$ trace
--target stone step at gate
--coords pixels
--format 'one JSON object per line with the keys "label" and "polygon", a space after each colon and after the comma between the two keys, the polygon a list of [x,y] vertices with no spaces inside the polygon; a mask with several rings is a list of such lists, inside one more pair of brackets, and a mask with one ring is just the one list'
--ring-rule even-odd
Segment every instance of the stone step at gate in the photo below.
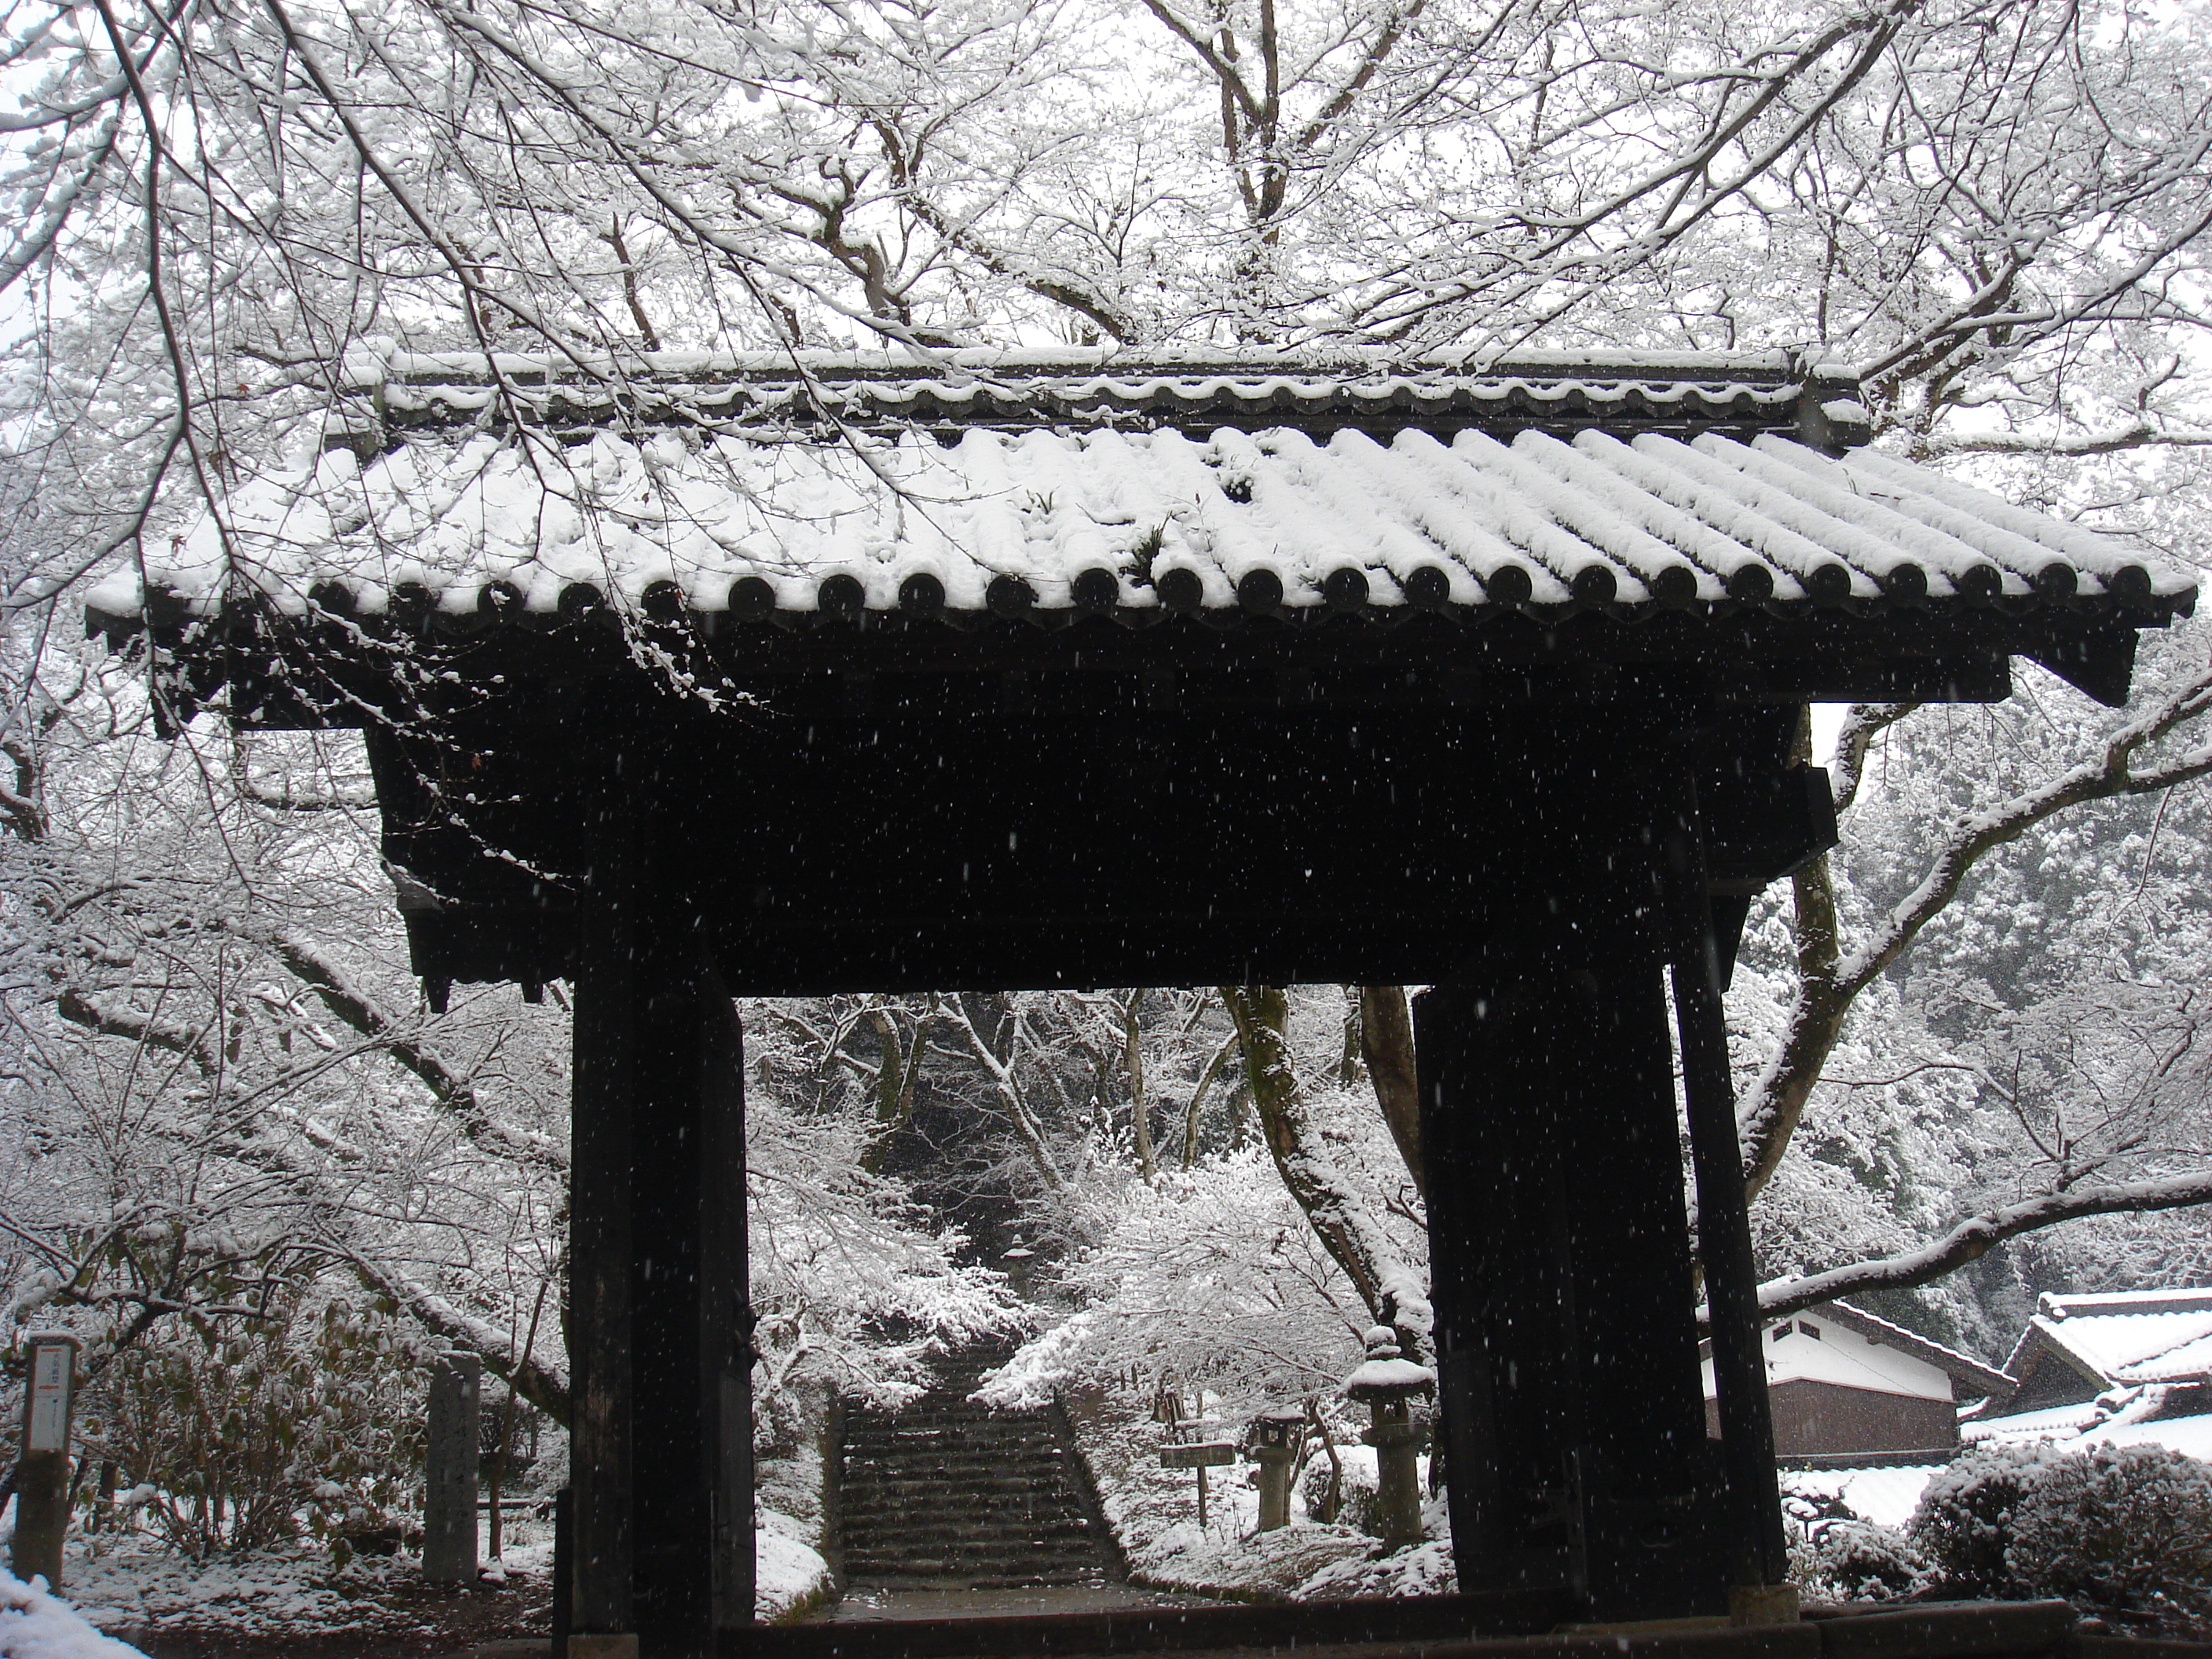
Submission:
{"label": "stone step at gate", "polygon": [[838,1500],[844,1572],[849,1583],[902,1588],[985,1589],[1104,1583],[1121,1576],[1054,1417],[1048,1411],[996,1412],[966,1399],[985,1372],[1005,1361],[1010,1349],[970,1350],[941,1362],[930,1390],[898,1413],[848,1409],[844,1419]]}

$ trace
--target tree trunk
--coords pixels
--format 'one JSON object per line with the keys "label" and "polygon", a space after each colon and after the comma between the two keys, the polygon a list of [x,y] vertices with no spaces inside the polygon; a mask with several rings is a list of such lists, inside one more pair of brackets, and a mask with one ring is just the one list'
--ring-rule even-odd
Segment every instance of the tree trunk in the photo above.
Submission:
{"label": "tree trunk", "polygon": [[1411,1358],[1427,1353],[1429,1315],[1424,1278],[1401,1260],[1357,1188],[1321,1152],[1287,1039],[1288,998],[1280,987],[1223,987],[1221,994],[1239,1036],[1256,1112],[1279,1175],[1326,1249],[1342,1268],[1374,1320],[1395,1327],[1401,1349]]}
{"label": "tree trunk", "polygon": [[1416,1189],[1425,1199],[1425,1176],[1419,1132],[1419,1102],[1411,1012],[1407,995],[1401,986],[1359,987],[1360,1042],[1362,1057],[1383,1117]]}
{"label": "tree trunk", "polygon": [[871,1175],[881,1173],[895,1134],[910,1121],[919,1073],[926,1052],[931,1020],[927,1013],[917,1018],[910,1045],[902,1042],[896,1021],[890,1012],[878,1007],[867,1016],[879,1043],[879,1062],[874,1082],[874,1109],[870,1136],[860,1157],[861,1168]]}
{"label": "tree trunk", "polygon": [[1185,1114],[1182,1144],[1182,1167],[1187,1170],[1194,1165],[1197,1154],[1200,1113],[1208,1089],[1230,1054],[1239,1048],[1239,1038],[1233,1034],[1214,1053],[1199,1076]]}
{"label": "tree trunk", "polygon": [[1139,1012],[1145,992],[1139,988],[1129,990],[1121,1006],[1123,1036],[1123,1056],[1128,1089],[1135,1148],[1143,1179],[1149,1184],[1155,1184],[1158,1172],[1146,1097]]}

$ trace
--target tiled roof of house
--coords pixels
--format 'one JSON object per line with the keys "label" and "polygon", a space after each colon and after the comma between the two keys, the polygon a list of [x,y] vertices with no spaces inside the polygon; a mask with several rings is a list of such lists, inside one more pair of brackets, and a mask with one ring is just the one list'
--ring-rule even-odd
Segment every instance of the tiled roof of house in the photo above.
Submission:
{"label": "tiled roof of house", "polygon": [[1998,1369],[1842,1301],[1821,1305],[1808,1311],[1826,1317],[1869,1340],[1901,1349],[1951,1375],[1961,1399],[2001,1395],[2010,1390],[2014,1379]]}
{"label": "tiled roof of house", "polygon": [[2063,1352],[2082,1368],[2112,1384],[2160,1383],[2212,1380],[2212,1289],[2180,1289],[2073,1297],[2045,1296],[2007,1367],[2017,1373],[2033,1342],[2040,1340]]}

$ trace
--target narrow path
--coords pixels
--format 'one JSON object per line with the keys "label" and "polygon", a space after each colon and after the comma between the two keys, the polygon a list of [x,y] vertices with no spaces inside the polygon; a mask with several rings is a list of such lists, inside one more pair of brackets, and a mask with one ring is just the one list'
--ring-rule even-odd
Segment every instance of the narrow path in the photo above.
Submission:
{"label": "narrow path", "polygon": [[933,1389],[896,1414],[853,1412],[846,1417],[839,1500],[848,1599],[868,1590],[974,1591],[1117,1583],[1121,1575],[1079,1488],[1072,1450],[1047,1412],[994,1412],[966,1399],[984,1371],[1004,1361],[1006,1352],[994,1346],[956,1355],[942,1363]]}

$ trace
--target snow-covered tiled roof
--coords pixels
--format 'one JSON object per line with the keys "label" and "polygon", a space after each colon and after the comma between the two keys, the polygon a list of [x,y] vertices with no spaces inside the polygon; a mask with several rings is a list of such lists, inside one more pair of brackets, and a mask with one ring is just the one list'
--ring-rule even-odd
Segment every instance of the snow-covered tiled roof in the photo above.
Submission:
{"label": "snow-covered tiled roof", "polygon": [[899,426],[1198,424],[1205,428],[1310,424],[1444,427],[1523,418],[1551,422],[1627,418],[1670,422],[1793,423],[1805,386],[1838,406],[1831,419],[1864,421],[1826,372],[1782,353],[1747,356],[1443,350],[1413,357],[1371,348],[1239,351],[1098,349],[943,351],[920,357],[812,351],[782,354],[651,353],[629,363],[506,355],[362,353],[346,362],[340,385],[371,407],[361,412],[380,429],[511,422],[560,426],[624,419],[644,424],[712,426],[731,423],[875,431]]}
{"label": "snow-covered tiled roof", "polygon": [[1807,1311],[1825,1317],[1877,1344],[1893,1346],[1921,1358],[1948,1374],[1958,1386],[1961,1399],[2008,1392],[2014,1380],[2002,1370],[1845,1302],[1838,1301]]}
{"label": "snow-covered tiled roof", "polygon": [[2212,1377],[2212,1289],[2199,1288],[2074,1297],[2045,1296],[2015,1356],[2019,1356],[2033,1335],[2064,1351],[2096,1375],[2113,1383],[2173,1382]]}
{"label": "snow-covered tiled roof", "polygon": [[1816,1470],[1792,1469],[1782,1471],[1779,1481],[1786,1495],[1809,1498],[1840,1498],[1857,1516],[1892,1528],[1902,1528],[1912,1516],[1929,1480],[1944,1466],[1939,1462],[1904,1466],[1850,1467]]}
{"label": "snow-covered tiled roof", "polygon": [[1960,1437],[1969,1444],[1985,1441],[1999,1443],[2039,1441],[2078,1434],[2105,1420],[2107,1414],[2094,1400],[1999,1417],[1961,1419]]}
{"label": "snow-covered tiled roof", "polygon": [[[1486,432],[1264,431],[1042,428],[968,430],[949,445],[921,434],[819,439],[736,429],[598,430],[580,443],[543,430],[441,432],[404,438],[365,461],[346,447],[242,485],[219,510],[147,557],[162,604],[206,615],[229,596],[371,615],[398,610],[554,616],[600,605],[681,604],[700,612],[947,615],[1064,611],[1269,612],[1604,609],[1620,614],[1755,606],[1813,609],[2118,607],[2140,626],[2191,603],[2190,578],[2134,549],[1869,449],[1833,458],[1785,436],[1523,430],[1504,441]],[[146,602],[135,574],[106,583],[91,599],[95,611],[133,617]]]}
{"label": "snow-covered tiled roof", "polygon": [[[1796,1380],[1815,1381],[1873,1392],[1933,1399],[1978,1399],[2010,1392],[2013,1378],[1970,1357],[1844,1302],[1820,1304],[1762,1328],[1769,1387]],[[1707,1398],[1712,1397],[1714,1387],[1709,1339],[1700,1344]]]}

